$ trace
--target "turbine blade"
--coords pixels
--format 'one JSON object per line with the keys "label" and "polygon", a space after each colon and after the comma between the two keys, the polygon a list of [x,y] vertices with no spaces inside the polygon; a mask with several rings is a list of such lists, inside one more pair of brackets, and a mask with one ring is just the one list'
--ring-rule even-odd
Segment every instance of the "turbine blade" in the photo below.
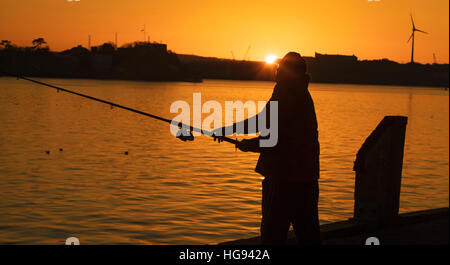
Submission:
{"label": "turbine blade", "polygon": [[408,44],[409,42],[413,36],[414,34],[413,32],[407,42]]}
{"label": "turbine blade", "polygon": [[418,29],[414,29],[417,31],[423,33],[428,34],[430,34],[426,32]]}
{"label": "turbine blade", "polygon": [[415,28],[415,26],[413,18],[412,13],[410,13],[411,20],[413,28],[414,30]]}

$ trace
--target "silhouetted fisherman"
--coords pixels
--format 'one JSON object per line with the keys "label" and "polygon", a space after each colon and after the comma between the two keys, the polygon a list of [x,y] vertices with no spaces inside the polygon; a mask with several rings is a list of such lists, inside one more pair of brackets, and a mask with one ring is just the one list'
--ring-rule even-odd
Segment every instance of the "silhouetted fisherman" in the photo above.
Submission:
{"label": "silhouetted fisherman", "polygon": [[[259,142],[260,137],[240,141],[236,147],[243,151],[261,152],[255,171],[266,177],[263,182],[261,236],[263,244],[285,244],[290,226],[292,224],[299,244],[321,244],[318,214],[318,203],[319,189],[318,185],[319,173],[319,147],[317,123],[314,104],[308,89],[310,77],[306,73],[306,65],[304,60],[298,53],[290,52],[279,63],[276,78],[276,84],[270,101],[278,101],[278,142],[276,146],[268,148],[260,147]],[[244,121],[245,134],[249,133],[248,119]],[[268,123],[270,124],[269,116],[270,104],[266,105]],[[224,135],[226,127],[216,130]],[[237,124],[233,124],[233,131],[236,132]],[[258,119],[258,115],[252,117]]]}

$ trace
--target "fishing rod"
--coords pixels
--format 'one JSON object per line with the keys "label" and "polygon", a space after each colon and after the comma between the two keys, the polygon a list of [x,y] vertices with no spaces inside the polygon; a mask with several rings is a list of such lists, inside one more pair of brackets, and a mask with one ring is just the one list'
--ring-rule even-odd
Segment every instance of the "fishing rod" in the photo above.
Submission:
{"label": "fishing rod", "polygon": [[4,71],[0,71],[4,74],[13,77],[17,77],[17,79],[21,79],[41,85],[53,88],[57,90],[57,92],[62,91],[75,95],[89,99],[106,104],[110,105],[111,107],[115,107],[130,111],[135,113],[168,123],[172,125],[177,125],[180,129],[176,137],[183,141],[191,141],[194,139],[192,135],[192,131],[198,132],[204,135],[209,136],[214,138],[214,141],[218,140],[219,143],[223,141],[231,143],[237,145],[238,141],[225,136],[216,136],[214,133],[179,122],[178,123],[174,121],[152,114],[148,113],[135,109],[121,105],[108,101],[70,90],[60,87],[36,80],[19,75],[15,75]]}

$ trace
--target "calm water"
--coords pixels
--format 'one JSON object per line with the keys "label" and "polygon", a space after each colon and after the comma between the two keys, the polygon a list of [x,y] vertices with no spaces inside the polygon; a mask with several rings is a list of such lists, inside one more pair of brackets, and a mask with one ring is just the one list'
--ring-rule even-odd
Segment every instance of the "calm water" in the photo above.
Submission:
{"label": "calm water", "polygon": [[[171,135],[167,124],[98,103],[13,78],[0,78],[0,244],[62,244],[68,236],[77,236],[83,244],[127,243],[140,244],[207,244],[259,235],[261,177],[253,171],[258,154],[235,152],[234,147],[228,143],[216,144],[211,138],[199,137],[193,142],[181,142]],[[310,84],[310,90],[315,102],[319,125],[321,147],[320,216],[322,224],[352,217],[354,182],[353,162],[357,151],[365,139],[385,115],[405,115],[409,117],[407,129],[401,197],[401,212],[449,206],[449,93],[440,89],[350,85]],[[224,104],[224,100],[267,100],[271,95],[273,82],[206,81],[198,84],[186,83],[160,83],[112,81],[42,79],[48,82],[169,118],[176,116],[169,111],[171,103],[176,100],[192,101],[192,92],[202,92],[202,101],[216,100]]]}

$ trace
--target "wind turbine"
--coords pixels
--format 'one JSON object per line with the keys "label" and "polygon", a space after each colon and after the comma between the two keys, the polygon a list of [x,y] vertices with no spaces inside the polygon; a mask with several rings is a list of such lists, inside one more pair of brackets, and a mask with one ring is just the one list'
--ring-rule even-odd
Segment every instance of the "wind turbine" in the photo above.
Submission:
{"label": "wind turbine", "polygon": [[409,39],[408,38],[408,43],[412,38],[412,44],[411,59],[411,63],[414,63],[414,47],[415,33],[416,31],[419,32],[426,34],[428,34],[428,33],[416,28],[415,25],[412,15],[413,14],[410,14],[411,18],[412,26],[412,33]]}

